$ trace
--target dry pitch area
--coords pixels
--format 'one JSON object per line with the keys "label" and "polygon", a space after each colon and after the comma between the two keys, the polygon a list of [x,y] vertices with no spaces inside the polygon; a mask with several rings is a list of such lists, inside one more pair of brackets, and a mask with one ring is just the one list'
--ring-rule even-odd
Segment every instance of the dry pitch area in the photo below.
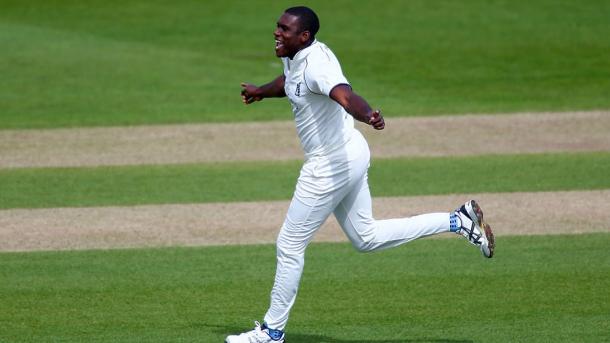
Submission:
{"label": "dry pitch area", "polygon": [[[115,207],[40,209],[33,210],[21,209],[0,211],[0,251],[50,250],[158,246],[183,246],[270,243],[274,242],[288,206],[288,201],[271,202],[230,203]],[[610,231],[610,190],[603,191],[478,194],[469,195],[480,201],[487,218],[497,235],[557,234]],[[402,217],[429,212],[448,212],[467,199],[464,195],[374,198],[374,213],[378,219]],[[334,218],[330,218],[316,235],[314,241],[347,241]]]}
{"label": "dry pitch area", "polygon": [[[35,167],[50,167],[192,163],[217,161],[298,160],[303,158],[292,121],[273,122],[147,126],[74,129],[31,130],[0,130],[0,168]],[[386,158],[412,156],[435,156],[587,151],[610,151],[610,111],[591,112],[533,113],[498,115],[473,115],[409,118],[388,118],[386,130],[375,131],[368,127],[359,127],[369,142],[373,158]]]}
{"label": "dry pitch area", "polygon": [[[270,243],[274,240],[288,205],[287,201],[275,202],[233,203],[87,208],[25,209],[0,210],[0,251],[50,250],[156,246]],[[302,158],[292,122],[178,125],[139,127],[0,131],[0,168],[66,166],[81,166],[186,163],[239,160],[281,160]],[[584,151],[610,151],[610,112],[591,112],[463,116],[389,119],[387,129],[380,133],[363,127],[374,157],[433,156]],[[471,196],[479,200],[498,235],[595,232],[610,232],[610,190],[597,191],[483,194],[387,198],[374,198],[375,215],[378,219],[414,215],[419,213],[451,210]],[[316,241],[345,241],[344,237],[333,218],[316,235]],[[455,127],[456,134],[449,136],[445,133]]]}

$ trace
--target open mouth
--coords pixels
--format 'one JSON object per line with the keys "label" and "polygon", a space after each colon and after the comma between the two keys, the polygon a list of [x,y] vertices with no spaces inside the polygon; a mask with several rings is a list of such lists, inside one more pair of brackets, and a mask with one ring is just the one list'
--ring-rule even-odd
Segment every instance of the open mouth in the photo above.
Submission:
{"label": "open mouth", "polygon": [[276,39],[275,42],[275,50],[277,50],[283,47],[283,43],[279,40]]}

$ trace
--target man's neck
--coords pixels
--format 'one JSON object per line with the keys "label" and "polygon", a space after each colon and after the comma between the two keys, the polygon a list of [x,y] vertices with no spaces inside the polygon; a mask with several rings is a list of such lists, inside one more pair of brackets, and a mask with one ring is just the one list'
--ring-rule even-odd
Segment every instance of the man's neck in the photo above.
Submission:
{"label": "man's neck", "polygon": [[301,51],[307,48],[312,45],[315,41],[315,39],[314,39],[305,43],[294,55],[290,56],[289,57],[290,60],[294,60],[292,59]]}

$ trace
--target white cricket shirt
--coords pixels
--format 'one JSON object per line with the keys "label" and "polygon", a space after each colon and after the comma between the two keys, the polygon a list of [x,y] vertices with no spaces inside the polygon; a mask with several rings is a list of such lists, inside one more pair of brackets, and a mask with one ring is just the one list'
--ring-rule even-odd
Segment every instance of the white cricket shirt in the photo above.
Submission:
{"label": "white cricket shirt", "polygon": [[342,72],[340,64],[331,50],[324,44],[316,40],[308,47],[299,51],[292,60],[286,57],[281,59],[284,65],[285,85],[285,92],[292,106],[298,135],[306,158],[317,156],[327,156],[346,145],[355,129],[353,118],[343,107],[329,97],[329,93],[338,84],[349,84]]}

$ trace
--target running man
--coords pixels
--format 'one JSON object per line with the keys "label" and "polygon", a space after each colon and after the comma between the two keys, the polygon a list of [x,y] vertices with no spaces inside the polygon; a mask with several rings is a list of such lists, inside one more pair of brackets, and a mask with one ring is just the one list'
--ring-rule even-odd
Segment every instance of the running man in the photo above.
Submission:
{"label": "running man", "polygon": [[241,100],[246,104],[272,97],[288,97],[294,114],[298,136],[305,154],[305,161],[300,172],[293,197],[277,239],[277,266],[274,285],[271,292],[271,303],[262,325],[256,321],[254,330],[226,337],[226,343],[261,343],[284,342],[289,312],[294,303],[303,269],[305,249],[316,231],[332,213],[355,248],[363,253],[397,246],[419,238],[446,232],[454,232],[462,235],[481,250],[484,257],[493,257],[494,239],[490,226],[483,220],[483,212],[475,201],[470,200],[451,213],[430,213],[407,218],[375,220],[372,213],[372,205],[367,178],[370,156],[369,148],[362,134],[354,128],[354,119],[368,124],[377,130],[384,130],[385,122],[380,110],[373,110],[365,100],[354,92],[343,74],[338,60],[328,47],[314,38],[319,28],[318,17],[310,8],[300,6],[287,9],[278,20],[275,32],[275,53],[283,62],[283,73],[274,80],[260,87],[242,82]]}

